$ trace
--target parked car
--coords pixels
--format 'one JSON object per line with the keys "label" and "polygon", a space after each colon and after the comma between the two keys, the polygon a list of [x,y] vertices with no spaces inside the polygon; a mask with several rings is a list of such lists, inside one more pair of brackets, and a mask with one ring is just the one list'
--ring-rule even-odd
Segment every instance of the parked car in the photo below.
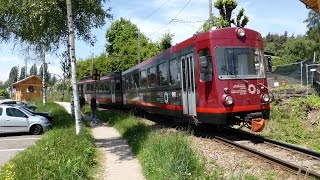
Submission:
{"label": "parked car", "polygon": [[26,107],[22,106],[21,107],[23,108],[27,111],[33,114],[42,116],[48,119],[50,123],[52,123],[53,117],[51,113],[49,112],[37,112]]}
{"label": "parked car", "polygon": [[34,111],[37,107],[36,105],[25,103],[27,102],[20,101],[9,99],[3,99],[5,100],[0,100],[0,104],[12,105],[16,105],[23,106]]}
{"label": "parked car", "polygon": [[47,131],[51,124],[48,119],[42,116],[37,115],[33,114],[28,111],[27,111],[22,107],[18,106],[4,105],[0,105],[0,133],[4,133],[23,132],[28,132],[31,134],[38,135],[45,131]]}

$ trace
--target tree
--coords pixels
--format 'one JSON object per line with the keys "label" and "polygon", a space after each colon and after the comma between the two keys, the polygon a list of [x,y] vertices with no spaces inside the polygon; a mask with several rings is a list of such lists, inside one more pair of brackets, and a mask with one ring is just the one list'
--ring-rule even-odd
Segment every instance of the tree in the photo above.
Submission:
{"label": "tree", "polygon": [[314,11],[315,10],[310,10],[308,14],[308,18],[303,22],[306,23],[307,23],[307,27],[310,31],[311,30],[314,28],[318,29],[320,32],[320,14]]}
{"label": "tree", "polygon": [[[14,39],[28,44],[33,45],[34,49],[39,52],[41,49],[45,49],[46,51],[55,50],[61,45],[61,42],[67,44],[68,33],[67,22],[67,5],[65,1],[49,0],[45,1],[41,0],[16,0],[14,1],[0,0],[0,19],[3,19],[5,24],[9,28],[8,30]],[[95,38],[91,33],[91,29],[101,27],[105,24],[105,18],[111,18],[110,9],[104,10],[102,3],[106,2],[106,0],[93,0],[89,1],[77,0],[73,0],[73,12],[72,16],[74,23],[74,30],[78,38],[83,40],[91,44],[95,42]]]}
{"label": "tree", "polygon": [[[51,77],[51,75],[48,70],[48,66],[46,62],[44,65],[45,79],[46,83],[49,83],[49,81]],[[38,76],[42,78],[43,76],[43,63],[40,67]]]}
{"label": "tree", "polygon": [[172,39],[174,35],[174,34],[169,33],[171,32],[166,32],[161,39],[159,44],[160,48],[161,51],[165,50],[171,47],[172,46],[171,42],[172,44]]}
{"label": "tree", "polygon": [[247,24],[249,20],[248,16],[244,15],[244,11],[245,11],[242,7],[236,17],[236,19],[232,18],[232,11],[236,8],[238,4],[236,0],[218,0],[214,3],[214,7],[218,9],[219,11],[220,17],[214,19],[213,21],[215,26],[219,28],[227,27],[231,27],[231,24],[233,24],[237,27],[243,27]]}
{"label": "tree", "polygon": [[18,78],[18,68],[19,67],[15,66],[13,67],[12,67],[9,74],[9,78],[6,84],[10,85],[16,82],[17,82]]}
{"label": "tree", "polygon": [[23,66],[20,71],[20,75],[19,80],[26,78],[26,68],[27,67]]}
{"label": "tree", "polygon": [[283,49],[281,50],[282,60],[285,65],[286,64],[293,63],[308,59],[312,58],[314,43],[314,42],[310,40],[305,36],[302,36],[298,35],[300,36],[288,38],[288,39],[285,44],[284,42]]}
{"label": "tree", "polygon": [[307,28],[309,29],[307,33],[307,35],[308,39],[314,42],[313,51],[314,53],[315,51],[319,60],[320,60],[320,24],[320,14],[319,14],[312,10],[310,10],[308,16],[308,18],[303,22],[307,23]]}
{"label": "tree", "polygon": [[[138,30],[137,26],[133,24],[130,20],[127,20],[123,18],[118,19],[120,20],[115,21],[107,31],[106,34],[106,51],[109,55],[111,57],[110,62],[116,64],[116,68],[113,70],[119,71],[123,71],[137,64],[138,62],[137,47],[138,49]],[[144,60],[153,56],[159,52],[159,50],[156,43],[151,43],[147,37],[142,33],[140,33],[141,55],[141,59]]]}
{"label": "tree", "polygon": [[30,71],[30,75],[37,75],[38,74],[37,71],[37,67],[35,63],[31,66]]}
{"label": "tree", "polygon": [[52,76],[49,81],[49,85],[52,86],[57,82],[57,78],[54,76]]}
{"label": "tree", "polygon": [[[284,34],[281,35],[277,34],[272,34],[269,32],[263,39],[265,47],[265,51],[274,53],[275,56],[281,56],[281,51],[288,38],[288,34],[285,30]],[[295,36],[291,37],[294,38],[294,37]]]}

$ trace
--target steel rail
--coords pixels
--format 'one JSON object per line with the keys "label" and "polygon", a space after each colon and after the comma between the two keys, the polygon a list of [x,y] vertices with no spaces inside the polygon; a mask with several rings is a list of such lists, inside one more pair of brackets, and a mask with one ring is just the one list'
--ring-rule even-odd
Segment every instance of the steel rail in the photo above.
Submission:
{"label": "steel rail", "polygon": [[298,146],[291,144],[274,140],[265,138],[258,135],[252,134],[244,131],[238,130],[236,130],[237,132],[241,134],[245,134],[246,137],[250,136],[261,142],[266,142],[281,148],[285,148],[289,150],[294,150],[305,155],[307,155],[312,156],[312,157],[317,159],[320,160],[320,153],[315,151]]}
{"label": "steel rail", "polygon": [[231,145],[243,150],[244,150],[257,155],[269,161],[275,162],[276,163],[293,171],[302,173],[306,175],[312,176],[318,178],[320,178],[320,174],[316,172],[300,166],[298,166],[289,162],[287,162],[275,157],[259,151],[240,144],[224,138],[222,138],[224,137],[214,136],[214,138],[225,144],[231,144]]}

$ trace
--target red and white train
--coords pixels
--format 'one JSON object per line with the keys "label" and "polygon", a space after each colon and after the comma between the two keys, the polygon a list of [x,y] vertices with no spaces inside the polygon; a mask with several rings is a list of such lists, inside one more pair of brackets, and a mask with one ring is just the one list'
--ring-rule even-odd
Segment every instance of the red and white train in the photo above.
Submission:
{"label": "red and white train", "polygon": [[[259,132],[264,128],[265,120],[269,118],[270,108],[270,99],[267,86],[266,67],[263,50],[263,41],[261,35],[254,30],[242,28],[224,28],[198,34],[131,68],[121,73],[113,73],[108,75],[102,76],[100,81],[97,82],[96,91],[97,100],[100,105],[119,106],[127,108],[132,108],[152,113],[162,114],[175,117],[178,119],[194,122],[195,124],[202,123],[206,123],[218,125],[240,125],[244,124],[255,132]],[[80,93],[84,93],[87,101],[94,95],[94,80],[83,78],[79,83],[79,89]]]}

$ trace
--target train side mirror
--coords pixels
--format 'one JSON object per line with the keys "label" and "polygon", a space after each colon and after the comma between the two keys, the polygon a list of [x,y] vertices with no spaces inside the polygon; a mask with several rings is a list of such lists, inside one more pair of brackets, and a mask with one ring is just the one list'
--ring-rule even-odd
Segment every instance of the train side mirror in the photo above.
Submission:
{"label": "train side mirror", "polygon": [[200,67],[203,68],[207,68],[208,66],[208,60],[207,56],[201,56],[199,59]]}

